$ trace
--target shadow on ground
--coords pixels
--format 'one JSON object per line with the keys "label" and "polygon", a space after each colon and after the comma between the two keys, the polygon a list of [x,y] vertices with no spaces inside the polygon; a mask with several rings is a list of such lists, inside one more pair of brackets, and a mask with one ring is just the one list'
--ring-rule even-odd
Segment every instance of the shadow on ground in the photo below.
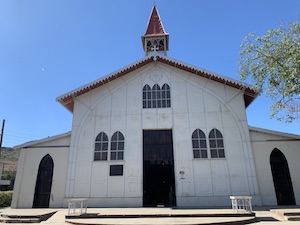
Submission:
{"label": "shadow on ground", "polygon": [[280,221],[272,217],[256,217],[256,221],[258,222],[262,222],[265,221],[263,222],[270,221]]}

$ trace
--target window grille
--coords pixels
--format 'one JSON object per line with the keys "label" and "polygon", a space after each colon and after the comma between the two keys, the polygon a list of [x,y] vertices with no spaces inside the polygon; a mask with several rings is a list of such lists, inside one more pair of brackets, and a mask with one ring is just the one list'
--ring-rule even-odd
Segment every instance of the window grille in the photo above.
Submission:
{"label": "window grille", "polygon": [[193,132],[192,137],[193,155],[194,158],[208,158],[207,149],[206,137],[203,131],[199,129],[197,129]]}
{"label": "window grille", "polygon": [[111,145],[110,160],[123,160],[124,156],[124,137],[122,133],[118,131],[114,133],[111,139]]}
{"label": "window grille", "polygon": [[97,161],[103,161],[107,160],[108,152],[108,136],[103,132],[100,132],[96,138],[95,143],[94,160]]}
{"label": "window grille", "polygon": [[225,158],[225,152],[224,148],[223,137],[220,131],[214,128],[214,129],[211,130],[209,134],[209,142],[210,148],[211,158]]}
{"label": "window grille", "polygon": [[171,107],[171,99],[170,88],[168,84],[164,84],[161,89],[158,84],[155,84],[152,88],[148,85],[145,85],[143,88],[143,108],[167,108]]}

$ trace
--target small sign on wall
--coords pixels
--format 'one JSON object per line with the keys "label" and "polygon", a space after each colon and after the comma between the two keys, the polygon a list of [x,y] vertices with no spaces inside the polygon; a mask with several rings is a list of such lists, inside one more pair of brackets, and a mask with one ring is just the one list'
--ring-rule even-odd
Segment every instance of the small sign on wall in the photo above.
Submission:
{"label": "small sign on wall", "polygon": [[185,179],[184,175],[185,173],[185,171],[179,171],[180,177],[180,179]]}

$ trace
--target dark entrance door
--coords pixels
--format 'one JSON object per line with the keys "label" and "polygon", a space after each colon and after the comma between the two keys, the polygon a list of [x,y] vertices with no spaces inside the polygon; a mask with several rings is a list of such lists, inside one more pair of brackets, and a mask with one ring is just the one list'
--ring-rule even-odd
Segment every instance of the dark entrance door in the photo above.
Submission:
{"label": "dark entrance door", "polygon": [[54,166],[52,158],[48,153],[41,161],[39,167],[36,184],[33,204],[33,208],[49,208],[49,203],[52,184],[53,170]]}
{"label": "dark entrance door", "polygon": [[175,190],[174,165],[173,153],[173,149],[172,130],[144,130],[143,135],[143,202],[143,206],[158,206],[156,205],[174,206],[176,205]]}
{"label": "dark entrance door", "polygon": [[286,159],[284,155],[280,150],[276,149],[274,149],[271,154],[270,159],[271,168],[272,172],[273,179],[276,195],[278,205],[295,205],[295,201],[292,183],[291,180],[288,164]]}

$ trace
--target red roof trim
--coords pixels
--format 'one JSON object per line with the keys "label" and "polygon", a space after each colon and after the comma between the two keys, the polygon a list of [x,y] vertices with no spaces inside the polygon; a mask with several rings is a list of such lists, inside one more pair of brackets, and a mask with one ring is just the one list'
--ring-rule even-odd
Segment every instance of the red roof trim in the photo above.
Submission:
{"label": "red roof trim", "polygon": [[[89,86],[82,87],[82,89],[76,90],[64,96],[56,98],[60,103],[64,105],[67,109],[73,112],[74,108],[74,98],[86,93],[120,77],[121,77],[154,61],[154,57],[152,56],[136,63],[132,65],[109,76],[90,84]],[[243,88],[245,91],[244,96],[246,107],[251,103],[258,94],[258,93],[249,87],[221,77],[215,75],[187,65],[172,60],[162,56],[156,56],[156,61],[158,61],[166,64],[180,69],[194,74],[205,78],[213,80],[220,83],[225,84],[234,88],[242,90]]]}

